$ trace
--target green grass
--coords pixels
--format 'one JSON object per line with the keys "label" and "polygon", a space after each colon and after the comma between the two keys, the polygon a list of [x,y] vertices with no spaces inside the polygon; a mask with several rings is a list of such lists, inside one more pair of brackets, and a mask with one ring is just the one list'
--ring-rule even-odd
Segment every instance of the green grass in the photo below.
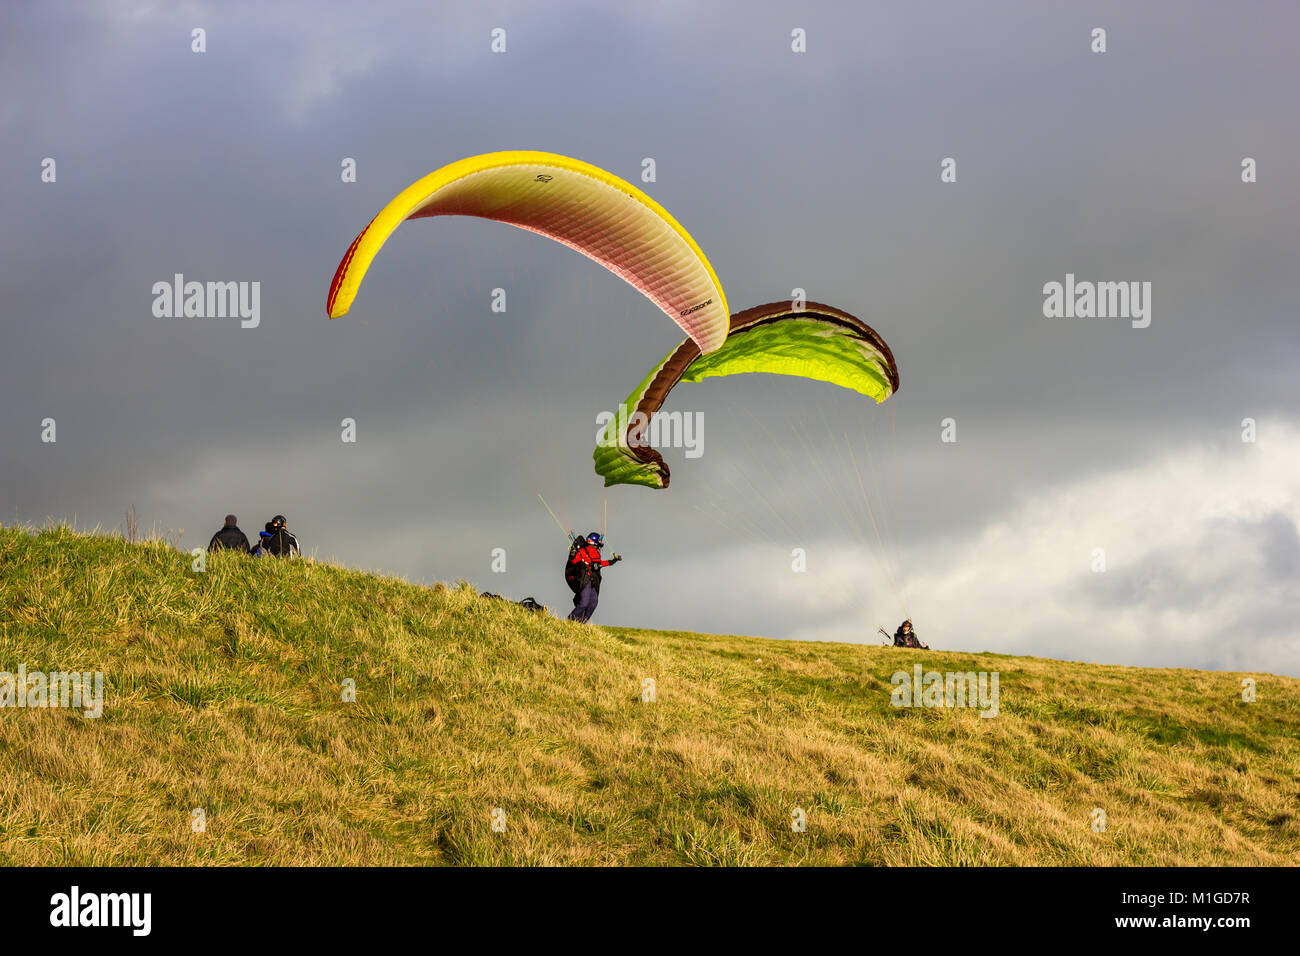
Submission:
{"label": "green grass", "polygon": [[[0,708],[0,861],[12,864],[158,864],[1181,865],[1300,865],[1300,681],[1256,673],[1257,701],[1241,702],[1241,674],[1128,668],[1015,657],[572,625],[479,597],[469,586],[428,588],[309,561],[283,562],[214,554],[201,574],[171,546],[51,530],[0,528],[0,671],[103,671],[106,701],[101,719],[62,709]],[[919,660],[932,670],[1000,672],[1000,715],[989,720],[962,709],[894,709],[889,676]],[[639,700],[647,676],[657,683],[657,702]],[[1105,833],[1090,828],[1093,807],[1107,813]],[[206,812],[206,832],[191,832],[193,809]],[[341,699],[344,679],[356,681],[356,702]],[[796,807],[807,817],[805,833],[790,827]],[[505,832],[492,830],[495,808],[504,810]]]}

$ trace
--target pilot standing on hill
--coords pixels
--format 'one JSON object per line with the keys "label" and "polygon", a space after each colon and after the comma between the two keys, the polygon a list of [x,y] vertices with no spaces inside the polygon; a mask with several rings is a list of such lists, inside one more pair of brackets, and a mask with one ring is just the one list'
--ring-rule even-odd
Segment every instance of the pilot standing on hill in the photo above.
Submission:
{"label": "pilot standing on hill", "polygon": [[570,532],[571,547],[565,570],[565,579],[574,594],[574,609],[569,616],[569,620],[584,623],[588,622],[597,607],[601,582],[601,569],[621,561],[621,556],[615,553],[608,561],[601,558],[600,550],[604,544],[603,536],[597,532],[592,532],[583,539]]}

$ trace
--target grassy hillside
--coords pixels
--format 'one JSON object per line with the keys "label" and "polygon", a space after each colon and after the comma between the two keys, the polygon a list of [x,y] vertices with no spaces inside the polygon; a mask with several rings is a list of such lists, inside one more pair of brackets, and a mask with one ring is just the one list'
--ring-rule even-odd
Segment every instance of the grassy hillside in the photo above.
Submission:
{"label": "grassy hillside", "polygon": [[[1241,674],[1111,667],[987,654],[934,652],[572,625],[479,597],[468,586],[432,589],[307,561],[287,562],[210,555],[206,574],[165,544],[0,527],[0,671],[100,670],[105,676],[105,713],[97,720],[63,709],[0,709],[0,861],[23,864],[1139,864],[1300,864],[1300,680],[1257,674],[1257,702],[1241,702]],[[889,675],[918,661],[935,670],[1000,672],[1000,714],[991,720],[962,709],[893,708]],[[206,833],[191,832],[192,809],[206,812]],[[791,831],[793,808],[806,812],[807,832]],[[640,700],[647,676],[657,682],[655,703]],[[1105,833],[1090,828],[1094,807],[1106,811]],[[347,678],[356,681],[356,702],[341,700]],[[504,810],[505,832],[493,832],[493,808]]]}

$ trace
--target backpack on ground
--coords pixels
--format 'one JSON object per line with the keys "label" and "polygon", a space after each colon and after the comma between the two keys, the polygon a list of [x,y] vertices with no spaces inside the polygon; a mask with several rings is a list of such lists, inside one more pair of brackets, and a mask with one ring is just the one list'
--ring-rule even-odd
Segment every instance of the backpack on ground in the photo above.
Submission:
{"label": "backpack on ground", "polygon": [[534,597],[530,596],[518,602],[513,602],[509,599],[497,594],[490,592],[481,592],[480,597],[513,603],[522,608],[537,613],[545,612],[547,608],[536,601]]}

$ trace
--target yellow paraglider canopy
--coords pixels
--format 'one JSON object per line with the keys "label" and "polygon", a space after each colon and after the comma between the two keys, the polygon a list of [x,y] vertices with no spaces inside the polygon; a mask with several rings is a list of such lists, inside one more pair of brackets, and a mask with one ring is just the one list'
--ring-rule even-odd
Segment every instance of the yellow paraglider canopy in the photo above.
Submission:
{"label": "yellow paraglider canopy", "polygon": [[447,215],[473,216],[508,223],[552,238],[589,257],[630,283],[673,319],[706,354],[724,343],[730,323],[724,291],[698,244],[672,216],[645,193],[607,171],[569,157],[538,151],[503,151],[475,156],[447,165],[415,182],[386,205],[354,240],[339,265],[330,288],[327,307],[331,319],[346,314],[373,259],[402,220]]}

